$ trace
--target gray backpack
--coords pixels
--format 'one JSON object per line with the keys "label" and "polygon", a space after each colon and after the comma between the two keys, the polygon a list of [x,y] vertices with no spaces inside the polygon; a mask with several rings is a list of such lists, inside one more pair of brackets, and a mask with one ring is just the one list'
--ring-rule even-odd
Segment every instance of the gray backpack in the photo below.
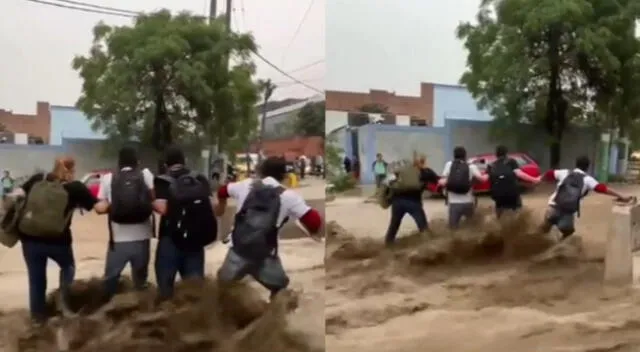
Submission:
{"label": "gray backpack", "polygon": [[278,220],[281,204],[280,196],[285,190],[282,186],[274,187],[266,185],[260,180],[254,181],[248,194],[240,210],[235,217],[234,227],[231,234],[231,238],[234,252],[248,259],[255,260],[262,260],[273,254],[277,249],[277,239],[279,227]]}
{"label": "gray backpack", "polygon": [[575,171],[570,173],[569,173],[559,186],[554,198],[555,208],[565,213],[579,213],[580,207],[580,202],[584,195],[583,193],[584,185],[584,174]]}

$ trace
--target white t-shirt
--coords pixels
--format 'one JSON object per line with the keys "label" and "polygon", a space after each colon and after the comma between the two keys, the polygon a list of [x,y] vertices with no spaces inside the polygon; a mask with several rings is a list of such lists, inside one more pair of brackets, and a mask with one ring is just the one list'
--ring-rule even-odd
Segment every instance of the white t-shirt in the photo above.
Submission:
{"label": "white t-shirt", "polygon": [[[449,204],[472,203],[474,202],[473,190],[471,190],[466,194],[458,194],[447,192],[448,202]],[[474,178],[479,179],[482,175],[478,167],[474,164],[469,164],[469,172],[470,180],[471,182]],[[444,178],[448,177],[451,169],[452,161],[448,161],[445,165],[442,175]]]}
{"label": "white t-shirt", "polygon": [[573,170],[563,169],[558,170],[554,170],[554,179],[557,180],[557,184],[556,189],[549,199],[548,204],[551,205],[555,205],[554,199],[557,193],[557,191],[560,185],[568,175],[572,172],[576,172],[585,175],[584,177],[583,196],[587,194],[587,192],[594,190],[599,183],[596,179],[577,168]]}
{"label": "white t-shirt", "polygon": [[[118,224],[112,222],[113,236],[114,242],[128,242],[139,241],[149,239],[152,237],[153,226],[152,225],[153,218],[151,216],[147,223],[135,224]],[[101,176],[100,185],[98,193],[98,199],[111,202],[112,198],[111,191],[112,173],[108,173]],[[142,171],[145,182],[151,191],[154,187],[154,175],[150,170],[145,168]],[[124,168],[122,170],[130,170],[130,168]]]}
{"label": "white t-shirt", "polygon": [[[285,191],[280,195],[281,201],[281,205],[278,218],[278,225],[282,226],[286,219],[292,218],[297,220],[306,214],[311,208],[299,194],[286,188]],[[242,181],[228,184],[227,187],[227,191],[230,197],[236,200],[236,213],[240,210],[251,188],[254,179],[249,178]],[[282,186],[278,181],[270,177],[262,179],[263,184],[274,187]]]}

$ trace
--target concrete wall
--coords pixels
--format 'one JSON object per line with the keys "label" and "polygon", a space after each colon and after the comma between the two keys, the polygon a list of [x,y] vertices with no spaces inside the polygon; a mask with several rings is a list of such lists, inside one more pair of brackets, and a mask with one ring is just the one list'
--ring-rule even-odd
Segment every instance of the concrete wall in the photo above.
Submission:
{"label": "concrete wall", "polygon": [[325,116],[325,134],[328,134],[335,130],[344,126],[348,125],[348,112],[327,110]]}
{"label": "concrete wall", "polygon": [[51,145],[61,145],[64,138],[65,139],[85,139],[100,140],[105,138],[104,134],[92,130],[90,122],[83,113],[74,107],[62,106],[51,106],[51,126],[49,139]]}
{"label": "concrete wall", "polygon": [[[82,139],[62,139],[61,144],[57,146],[45,145],[20,145],[0,144],[0,170],[8,170],[16,177],[30,175],[36,170],[50,170],[56,157],[63,155],[70,155],[76,159],[76,175],[79,179],[86,173],[98,169],[110,169],[117,166],[117,158],[113,155],[108,155],[103,152],[103,141]],[[139,148],[139,155],[141,164],[155,172],[158,158],[156,153],[149,149]],[[187,154],[187,162],[193,168],[200,171],[202,162],[197,153]]]}
{"label": "concrete wall", "polygon": [[[447,129],[450,133],[450,139],[446,148],[450,154],[455,146],[464,146],[470,156],[476,154],[491,153],[495,152],[495,147],[499,144],[503,144],[513,151],[524,152],[530,155],[545,169],[550,166],[549,149],[546,142],[548,138],[544,131],[534,129],[532,126],[522,125],[522,135],[527,135],[526,139],[518,139],[497,141],[492,139],[489,133],[490,127],[490,122],[473,121],[453,119],[447,119]],[[587,155],[594,161],[597,151],[597,134],[594,130],[578,127],[571,127],[565,134],[562,144],[561,160],[560,167],[573,167],[576,156]]]}
{"label": "concrete wall", "polygon": [[367,184],[374,182],[371,166],[375,159],[376,153],[381,153],[388,163],[409,159],[413,156],[414,151],[427,156],[428,165],[439,173],[446,161],[448,136],[446,128],[417,127],[386,125],[372,125],[364,125],[358,129],[360,151],[359,156],[361,161],[362,171],[361,182]]}

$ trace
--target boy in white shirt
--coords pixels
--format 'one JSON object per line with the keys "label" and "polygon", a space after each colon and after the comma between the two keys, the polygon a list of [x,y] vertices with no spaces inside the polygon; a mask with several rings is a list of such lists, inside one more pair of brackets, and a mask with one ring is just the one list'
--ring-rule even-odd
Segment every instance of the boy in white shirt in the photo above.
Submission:
{"label": "boy in white shirt", "polygon": [[579,215],[581,199],[587,195],[590,191],[615,197],[624,202],[629,201],[632,197],[625,197],[609,188],[604,184],[600,183],[594,178],[586,173],[590,165],[589,157],[581,156],[576,159],[575,167],[572,171],[568,169],[550,170],[544,174],[543,179],[547,181],[557,182],[556,189],[549,199],[548,204],[549,206],[544,219],[541,229],[541,233],[548,233],[554,225],[561,232],[564,239],[572,235],[575,231],[574,220],[576,215]]}
{"label": "boy in white shirt", "polygon": [[131,264],[133,282],[137,289],[144,289],[147,283],[150,254],[150,240],[153,235],[153,198],[154,177],[150,170],[138,168],[138,160],[136,151],[129,147],[125,147],[120,150],[118,159],[119,172],[105,174],[101,179],[98,195],[99,203],[96,209],[99,213],[109,214],[108,224],[110,233],[109,246],[107,253],[105,267],[105,290],[106,298],[111,298],[116,292],[121,274],[127,264]]}
{"label": "boy in white shirt", "polygon": [[474,179],[481,182],[487,181],[488,176],[482,174],[475,164],[467,164],[467,156],[465,148],[459,146],[454,148],[453,155],[454,159],[446,163],[439,183],[447,190],[448,219],[449,227],[453,229],[457,228],[463,216],[468,219],[472,217],[475,209],[475,198],[472,187]]}

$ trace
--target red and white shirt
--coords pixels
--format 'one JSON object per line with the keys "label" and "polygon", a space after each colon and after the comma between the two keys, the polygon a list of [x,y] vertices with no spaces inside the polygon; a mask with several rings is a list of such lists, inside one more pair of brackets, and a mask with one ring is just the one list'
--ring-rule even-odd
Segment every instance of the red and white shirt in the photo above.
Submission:
{"label": "red and white shirt", "polygon": [[557,193],[559,187],[564,180],[570,173],[574,172],[579,173],[584,175],[584,184],[582,194],[585,195],[590,191],[594,191],[600,193],[606,193],[607,189],[606,185],[600,183],[593,177],[589,175],[580,169],[577,168],[572,170],[566,169],[550,170],[545,173],[544,178],[549,181],[556,181],[557,183],[556,189],[549,199],[548,204],[551,205],[555,205],[554,199]]}
{"label": "red and white shirt", "polygon": [[[281,195],[281,205],[278,220],[278,225],[281,226],[287,218],[293,218],[299,220],[302,225],[311,233],[317,232],[321,227],[322,223],[322,219],[318,211],[310,207],[302,197],[296,192],[290,189],[286,189]],[[225,199],[232,198],[237,201],[236,213],[241,209],[244,202],[251,189],[254,179],[245,179],[245,180],[228,184],[219,188],[217,194],[219,199]],[[262,180],[264,185],[275,187],[283,187],[275,178],[267,177]]]}

